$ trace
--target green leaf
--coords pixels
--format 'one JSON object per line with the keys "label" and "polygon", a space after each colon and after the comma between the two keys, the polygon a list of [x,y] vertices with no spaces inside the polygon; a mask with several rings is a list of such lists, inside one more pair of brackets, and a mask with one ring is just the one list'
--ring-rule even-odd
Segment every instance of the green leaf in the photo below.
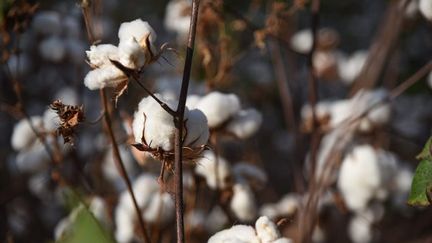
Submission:
{"label": "green leaf", "polygon": [[76,215],[69,230],[67,232],[57,243],[92,243],[96,242],[105,243],[113,243],[115,242],[108,230],[103,227],[89,210],[82,204],[78,207],[80,208],[74,209],[78,211],[72,213],[76,213]]}
{"label": "green leaf", "polygon": [[414,177],[412,182],[410,195],[408,200],[408,204],[415,206],[428,206],[431,204],[430,195],[432,195],[432,157],[431,152],[432,140],[432,136],[426,144],[423,150],[416,158],[421,159],[421,161],[417,167],[415,172]]}

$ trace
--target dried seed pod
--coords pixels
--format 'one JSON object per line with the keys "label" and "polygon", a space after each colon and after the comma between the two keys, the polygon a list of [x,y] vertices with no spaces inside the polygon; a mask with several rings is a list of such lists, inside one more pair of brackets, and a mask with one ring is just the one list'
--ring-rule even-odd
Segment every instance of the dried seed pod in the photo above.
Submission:
{"label": "dried seed pod", "polygon": [[82,105],[80,106],[67,105],[63,104],[60,100],[55,100],[50,104],[50,108],[56,112],[60,120],[60,124],[56,131],[57,135],[61,135],[64,139],[64,143],[69,143],[73,144],[74,129],[79,123],[84,121],[85,119]]}

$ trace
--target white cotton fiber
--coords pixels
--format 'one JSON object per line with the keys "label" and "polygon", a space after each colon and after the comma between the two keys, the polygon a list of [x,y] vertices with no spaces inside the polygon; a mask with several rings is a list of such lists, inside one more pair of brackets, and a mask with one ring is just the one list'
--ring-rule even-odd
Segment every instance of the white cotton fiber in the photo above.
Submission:
{"label": "white cotton fiber", "polygon": [[216,91],[208,94],[201,99],[195,108],[202,110],[206,116],[208,121],[209,128],[215,128],[221,125],[229,119],[240,110],[240,102],[238,97],[234,94],[224,94]]}
{"label": "white cotton fiber", "polygon": [[201,110],[195,109],[189,111],[188,118],[186,122],[186,128],[187,130],[186,137],[184,141],[184,146],[191,147],[191,148],[196,147],[202,146],[207,144],[209,137],[209,129],[207,123],[207,118]]}
{"label": "white cotton fiber", "polygon": [[112,65],[107,65],[100,68],[95,69],[87,73],[87,74],[84,79],[84,82],[85,86],[91,90],[95,90],[100,89],[107,87],[115,87],[119,84],[127,79],[123,72],[114,66]]}
{"label": "white cotton fiber", "polygon": [[309,52],[312,46],[313,39],[312,38],[312,31],[309,29],[305,29],[297,32],[292,36],[291,41],[291,47],[297,52],[305,54]]}
{"label": "white cotton fiber", "polygon": [[40,172],[46,170],[50,161],[50,157],[45,148],[40,142],[36,142],[38,143],[33,144],[29,149],[20,151],[16,157],[16,165],[19,171],[23,173],[35,173]]}
{"label": "white cotton fiber", "polygon": [[280,238],[280,233],[278,229],[277,228],[276,224],[267,217],[266,216],[262,216],[256,221],[255,226],[256,231],[259,238],[260,238],[261,242],[272,242]]}
{"label": "white cotton fiber", "polygon": [[365,218],[361,215],[355,215],[351,220],[348,227],[348,234],[351,240],[355,243],[367,243],[372,241],[372,237],[373,235],[371,223],[369,219]]}
{"label": "white cotton fiber", "polygon": [[118,48],[119,61],[125,66],[129,68],[136,69],[142,67],[145,63],[146,59],[145,58],[145,54],[144,50],[139,44],[135,38],[131,37],[126,39],[125,39],[120,42]]}
{"label": "white cotton fiber", "polygon": [[100,67],[106,65],[111,65],[110,59],[113,60],[119,60],[118,47],[115,46],[110,44],[101,44],[99,45],[93,45],[91,46],[89,51],[86,51],[87,58],[88,58],[90,63],[95,66]]}
{"label": "white cotton fiber", "polygon": [[118,32],[118,36],[120,40],[120,42],[130,39],[132,37],[136,39],[139,43],[146,35],[150,34],[150,42],[154,42],[156,39],[156,34],[152,27],[147,22],[140,19],[136,19],[136,20],[129,22],[125,22],[121,24]]}
{"label": "white cotton fiber", "polygon": [[254,109],[249,109],[245,110],[242,110],[235,114],[231,121],[227,124],[226,129],[229,133],[230,132],[240,139],[246,139],[256,133],[260,126],[262,122],[262,117],[261,113]]}
{"label": "white cotton fiber", "polygon": [[254,194],[250,188],[247,184],[242,184],[238,183],[233,186],[233,195],[230,202],[230,208],[236,217],[241,221],[252,221],[256,217],[257,211]]}
{"label": "white cotton fiber", "polygon": [[231,173],[229,164],[224,158],[220,157],[216,157],[214,153],[210,151],[203,152],[202,159],[197,160],[197,164],[195,168],[195,173],[205,178],[208,186],[212,189],[220,188],[222,189],[228,186],[227,182],[229,178]]}
{"label": "white cotton fiber", "polygon": [[342,80],[345,84],[349,85],[356,79],[363,67],[366,62],[368,55],[367,51],[357,51],[351,55],[347,57],[342,55],[338,55],[337,60],[338,58],[338,69],[339,75]]}
{"label": "white cotton fiber", "polygon": [[419,9],[423,16],[427,19],[432,22],[432,1],[428,0],[419,0]]}
{"label": "white cotton fiber", "polygon": [[[37,138],[36,134],[33,131],[28,120],[26,119],[22,119],[15,125],[13,131],[11,140],[11,144],[13,149],[19,151],[19,150],[28,149],[36,142]],[[43,119],[38,116],[34,116],[30,118],[30,119],[32,123],[35,127],[36,129],[40,129],[41,128],[43,124]]]}
{"label": "white cotton fiber", "polygon": [[191,8],[191,4],[187,1],[182,1],[172,0],[167,4],[166,8],[166,12],[164,22],[166,29],[174,32],[178,34],[180,38],[186,37],[189,31],[190,21],[190,13],[189,8]]}
{"label": "white cotton fiber", "polygon": [[253,227],[244,225],[236,225],[228,229],[224,230],[217,233],[211,237],[208,241],[208,243],[221,243],[225,242],[234,243],[261,243],[260,239],[257,236]]}

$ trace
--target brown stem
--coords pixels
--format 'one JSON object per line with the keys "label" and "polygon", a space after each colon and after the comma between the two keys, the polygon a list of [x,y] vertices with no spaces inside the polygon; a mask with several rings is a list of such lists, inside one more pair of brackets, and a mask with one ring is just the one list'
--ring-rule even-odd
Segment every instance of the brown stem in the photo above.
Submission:
{"label": "brown stem", "polygon": [[133,203],[137,216],[140,227],[142,233],[144,238],[144,242],[150,243],[150,239],[147,232],[141,211],[137,203],[132,187],[131,182],[127,174],[125,167],[121,158],[117,143],[115,138],[111,124],[111,120],[110,115],[108,111],[108,104],[106,95],[103,89],[100,90],[101,101],[104,111],[104,124],[112,144],[114,160],[116,164],[116,166],[119,170],[120,174],[126,183],[128,191],[132,199]]}
{"label": "brown stem", "polygon": [[192,3],[192,10],[190,26],[186,54],[186,58],[184,67],[183,76],[178,106],[176,111],[176,115],[174,118],[174,122],[176,127],[175,136],[175,179],[174,177],[175,185],[175,196],[176,218],[177,243],[183,243],[185,239],[184,236],[184,226],[183,217],[184,213],[183,196],[183,187],[182,168],[183,126],[184,113],[185,109],[191,70],[196,30],[197,20],[200,0],[194,0]]}

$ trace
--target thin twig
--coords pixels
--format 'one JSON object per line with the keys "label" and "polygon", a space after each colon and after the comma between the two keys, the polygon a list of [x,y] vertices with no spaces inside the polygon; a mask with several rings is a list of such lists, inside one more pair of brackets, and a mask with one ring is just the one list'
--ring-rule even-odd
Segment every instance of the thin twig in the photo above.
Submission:
{"label": "thin twig", "polygon": [[176,111],[176,115],[174,118],[174,122],[176,127],[175,136],[175,185],[175,197],[177,242],[179,243],[183,243],[185,239],[184,234],[184,226],[183,217],[184,213],[183,196],[182,162],[183,132],[183,123],[185,107],[190,77],[196,30],[200,0],[194,0],[192,3],[192,10],[188,41],[187,45],[185,65],[184,66],[183,76],[178,106]]}

